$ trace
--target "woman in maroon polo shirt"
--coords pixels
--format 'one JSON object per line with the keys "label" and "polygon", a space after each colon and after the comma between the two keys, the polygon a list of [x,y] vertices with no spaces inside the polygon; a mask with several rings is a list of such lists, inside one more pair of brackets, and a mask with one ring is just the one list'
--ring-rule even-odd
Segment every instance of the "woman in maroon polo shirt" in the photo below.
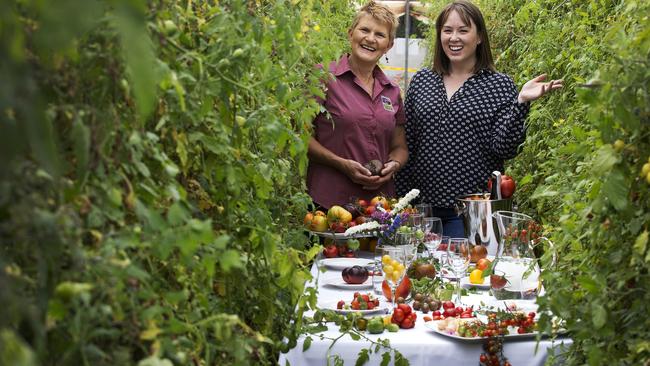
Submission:
{"label": "woman in maroon polo shirt", "polygon": [[[393,176],[406,162],[408,157],[404,128],[405,116],[399,87],[390,81],[377,65],[378,60],[392,47],[398,23],[396,17],[387,7],[371,1],[359,10],[348,33],[351,49],[350,53],[330,63],[329,70],[335,78],[327,82],[326,97],[320,102],[328,113],[320,113],[314,120],[314,134],[309,143],[308,155],[310,159],[307,176],[308,191],[314,202],[327,209],[333,205],[349,202],[352,196],[369,200],[376,195],[395,196]],[[378,160],[382,164],[379,175],[373,175],[364,165],[373,160]]]}

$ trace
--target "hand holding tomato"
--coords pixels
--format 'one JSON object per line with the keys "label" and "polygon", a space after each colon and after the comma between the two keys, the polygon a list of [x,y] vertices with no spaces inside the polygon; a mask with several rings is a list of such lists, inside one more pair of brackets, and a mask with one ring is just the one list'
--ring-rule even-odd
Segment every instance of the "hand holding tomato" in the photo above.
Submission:
{"label": "hand holding tomato", "polygon": [[[501,194],[502,198],[509,198],[513,195],[516,190],[516,184],[513,178],[507,175],[501,175]],[[488,182],[488,191],[492,191],[492,181],[491,178]]]}

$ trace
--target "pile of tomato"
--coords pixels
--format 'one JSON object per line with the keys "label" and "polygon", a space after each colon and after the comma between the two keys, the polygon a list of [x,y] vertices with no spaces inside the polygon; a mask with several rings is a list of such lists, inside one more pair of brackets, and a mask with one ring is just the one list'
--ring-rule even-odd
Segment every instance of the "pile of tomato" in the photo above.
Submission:
{"label": "pile of tomato", "polygon": [[394,309],[391,318],[391,323],[396,324],[403,329],[409,329],[414,327],[417,317],[416,313],[412,309],[409,305],[403,303],[399,303]]}
{"label": "pile of tomato", "polygon": [[379,300],[371,294],[361,294],[358,292],[354,292],[353,299],[348,306],[344,300],[339,300],[337,304],[337,309],[342,309],[363,310],[371,310],[379,306]]}
{"label": "pile of tomato", "polygon": [[442,304],[442,312],[436,310],[432,314],[432,320],[439,320],[450,317],[471,318],[475,317],[473,307],[468,307],[464,308],[457,306],[451,301],[444,301]]}

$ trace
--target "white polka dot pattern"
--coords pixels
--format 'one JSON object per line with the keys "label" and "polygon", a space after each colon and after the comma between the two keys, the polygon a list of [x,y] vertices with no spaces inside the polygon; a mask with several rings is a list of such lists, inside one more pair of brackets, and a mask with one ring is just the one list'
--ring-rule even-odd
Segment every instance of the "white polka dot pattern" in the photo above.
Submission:
{"label": "white polka dot pattern", "polygon": [[429,69],[423,69],[414,76],[408,89],[405,105],[407,119],[406,132],[409,155],[409,161],[396,177],[397,193],[401,196],[413,188],[421,189],[420,199],[437,207],[452,207],[457,196],[483,191],[491,172],[495,170],[503,171],[504,160],[515,157],[525,138],[525,119],[529,110],[529,103],[521,104],[517,102],[517,88],[509,76],[488,70],[482,70],[468,79],[448,102],[442,77]]}

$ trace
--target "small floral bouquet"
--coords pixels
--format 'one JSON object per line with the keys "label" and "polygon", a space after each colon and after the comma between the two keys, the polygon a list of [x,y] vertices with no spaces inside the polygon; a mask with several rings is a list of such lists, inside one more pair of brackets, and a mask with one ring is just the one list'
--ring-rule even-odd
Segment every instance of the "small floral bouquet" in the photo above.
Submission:
{"label": "small floral bouquet", "polygon": [[377,205],[377,209],[371,215],[371,220],[363,224],[354,226],[345,231],[346,236],[362,233],[369,233],[379,237],[378,244],[395,244],[396,234],[404,224],[408,222],[409,213],[405,210],[413,199],[419,195],[420,191],[417,189],[413,189],[396,203],[390,211],[385,210],[381,205]]}

